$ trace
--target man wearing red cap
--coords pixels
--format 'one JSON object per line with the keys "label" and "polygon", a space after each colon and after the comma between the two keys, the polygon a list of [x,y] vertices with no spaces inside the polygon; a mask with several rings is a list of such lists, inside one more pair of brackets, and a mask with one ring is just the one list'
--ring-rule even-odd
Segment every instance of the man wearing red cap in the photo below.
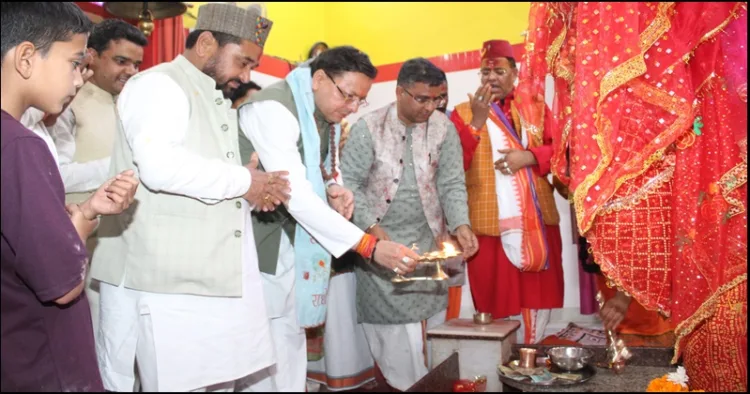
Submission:
{"label": "man wearing red cap", "polygon": [[517,109],[514,105],[514,85],[518,72],[510,43],[503,40],[492,40],[484,43],[481,50],[480,86],[474,95],[469,95],[470,101],[457,105],[451,116],[459,134],[463,149],[471,223],[479,241],[479,253],[468,263],[468,274],[474,303],[478,312],[490,312],[496,319],[522,314],[523,342],[528,343],[540,341],[549,318],[550,308],[562,308],[564,290],[559,219],[551,186],[546,177],[550,170],[551,140],[549,131],[522,130]]}

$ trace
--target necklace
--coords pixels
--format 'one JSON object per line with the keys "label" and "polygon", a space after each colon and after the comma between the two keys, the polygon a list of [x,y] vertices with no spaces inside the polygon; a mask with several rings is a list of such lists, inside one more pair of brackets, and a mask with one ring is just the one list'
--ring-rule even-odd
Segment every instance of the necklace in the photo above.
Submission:
{"label": "necklace", "polygon": [[325,168],[325,157],[321,153],[320,168],[324,181],[327,182],[338,177],[339,174],[336,167],[336,156],[335,129],[335,125],[330,123],[329,128],[329,153],[331,157],[331,173],[329,174]]}

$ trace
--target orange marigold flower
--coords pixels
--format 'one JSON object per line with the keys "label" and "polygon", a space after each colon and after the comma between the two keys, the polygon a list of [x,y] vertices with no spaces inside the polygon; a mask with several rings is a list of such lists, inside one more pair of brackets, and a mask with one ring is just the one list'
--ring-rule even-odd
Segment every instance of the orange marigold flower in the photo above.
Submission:
{"label": "orange marigold flower", "polygon": [[688,392],[689,390],[685,387],[681,385],[670,382],[665,374],[663,377],[655,379],[650,382],[646,391],[649,392]]}

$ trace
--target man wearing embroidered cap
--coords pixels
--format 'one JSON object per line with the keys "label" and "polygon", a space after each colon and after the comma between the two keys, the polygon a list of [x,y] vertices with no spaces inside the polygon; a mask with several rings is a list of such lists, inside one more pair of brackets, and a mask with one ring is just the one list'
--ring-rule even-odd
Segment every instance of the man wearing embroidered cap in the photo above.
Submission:
{"label": "man wearing embroidered cap", "polygon": [[559,217],[555,204],[552,188],[546,177],[550,171],[551,139],[548,128],[543,133],[521,129],[518,112],[514,104],[514,84],[518,74],[511,44],[503,40],[491,40],[484,43],[481,49],[481,85],[469,101],[456,106],[451,118],[459,133],[463,149],[471,223],[479,241],[479,252],[468,264],[468,276],[474,303],[478,312],[490,312],[496,319],[522,314],[523,343],[533,343],[541,339],[552,308],[562,307],[564,290],[562,264],[562,248],[559,227]]}
{"label": "man wearing embroidered cap", "polygon": [[111,171],[135,169],[144,186],[136,195],[137,206],[114,220],[103,219],[99,229],[99,247],[94,251],[92,276],[101,282],[100,336],[97,341],[100,367],[105,388],[112,391],[132,391],[136,363],[143,391],[234,391],[249,376],[275,363],[267,320],[250,215],[251,208],[270,210],[288,198],[288,185],[283,172],[264,173],[252,165],[241,165],[237,137],[236,113],[227,99],[240,84],[250,81],[250,70],[258,65],[271,23],[257,13],[227,4],[209,4],[201,7],[195,31],[187,37],[185,53],[171,62],[159,65],[130,78],[116,104],[121,119],[111,159]]}

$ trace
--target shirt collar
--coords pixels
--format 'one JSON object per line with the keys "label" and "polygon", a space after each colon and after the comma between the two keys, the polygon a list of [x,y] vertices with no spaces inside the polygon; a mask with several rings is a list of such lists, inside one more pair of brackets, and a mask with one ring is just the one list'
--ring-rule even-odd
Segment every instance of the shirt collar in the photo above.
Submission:
{"label": "shirt collar", "polygon": [[188,76],[197,86],[200,90],[216,91],[216,81],[207,75],[182,55],[180,54],[174,60],[175,65],[185,72]]}

